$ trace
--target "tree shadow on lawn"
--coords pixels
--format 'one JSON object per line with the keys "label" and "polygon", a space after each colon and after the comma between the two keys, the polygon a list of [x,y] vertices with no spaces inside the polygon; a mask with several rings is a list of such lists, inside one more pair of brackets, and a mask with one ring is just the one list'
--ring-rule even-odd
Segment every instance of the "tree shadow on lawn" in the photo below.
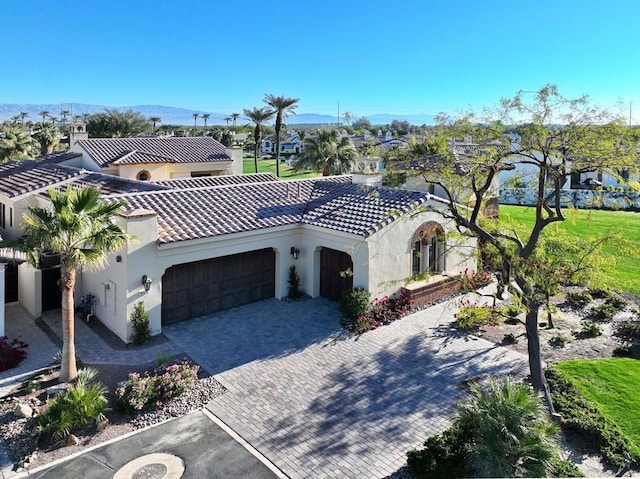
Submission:
{"label": "tree shadow on lawn", "polygon": [[392,350],[385,349],[376,354],[372,362],[343,368],[327,377],[325,389],[327,393],[315,399],[310,405],[304,422],[287,417],[275,425],[273,438],[267,440],[280,447],[293,447],[304,442],[307,449],[302,460],[314,457],[324,461],[337,462],[356,456],[366,465],[378,464],[402,461],[407,450],[420,445],[428,436],[439,433],[448,427],[456,411],[456,405],[466,392],[465,382],[490,375],[515,374],[522,376],[526,371],[526,358],[499,346],[480,340],[471,343],[465,338],[451,338],[445,345],[437,344],[429,336],[413,336]]}

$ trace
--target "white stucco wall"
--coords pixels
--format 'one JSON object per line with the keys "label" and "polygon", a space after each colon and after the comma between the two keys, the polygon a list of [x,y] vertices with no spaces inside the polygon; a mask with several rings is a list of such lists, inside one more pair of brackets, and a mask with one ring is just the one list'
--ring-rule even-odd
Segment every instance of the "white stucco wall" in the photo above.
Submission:
{"label": "white stucco wall", "polygon": [[42,312],[42,272],[26,263],[19,265],[18,279],[19,299],[20,303],[32,318],[39,318]]}
{"label": "white stucco wall", "polygon": [[226,152],[232,159],[232,164],[227,170],[226,174],[239,175],[243,175],[243,151],[242,147],[236,146],[232,147],[227,147]]}
{"label": "white stucco wall", "polygon": [[[372,236],[368,239],[369,249],[369,281],[368,288],[373,297],[388,295],[395,292],[402,286],[406,284],[412,275],[412,237],[421,225],[429,221],[433,221],[443,226],[446,238],[445,269],[441,274],[452,275],[458,274],[466,268],[473,270],[477,269],[476,242],[475,238],[462,238],[455,234],[455,226],[453,221],[446,222],[442,216],[434,211],[425,211],[417,214],[405,216]],[[428,202],[429,207],[441,207],[434,202]]]}

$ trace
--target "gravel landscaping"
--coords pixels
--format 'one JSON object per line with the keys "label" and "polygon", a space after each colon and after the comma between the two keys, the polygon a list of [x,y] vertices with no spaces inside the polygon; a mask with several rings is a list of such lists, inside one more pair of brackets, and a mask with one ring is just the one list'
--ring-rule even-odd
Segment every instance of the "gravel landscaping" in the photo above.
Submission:
{"label": "gravel landscaping", "polygon": [[[28,394],[23,391],[0,400],[0,438],[3,442],[7,454],[14,464],[13,470],[18,471],[40,466],[126,434],[188,413],[201,408],[213,399],[225,393],[226,389],[211,376],[201,373],[196,386],[180,396],[165,401],[159,405],[150,405],[134,415],[124,414],[113,407],[113,392],[118,382],[126,379],[129,372],[149,369],[149,367],[135,367],[99,365],[93,367],[99,371],[99,378],[107,387],[110,392],[109,397],[112,409],[106,414],[110,424],[104,429],[98,432],[94,426],[75,433],[70,441],[57,443],[49,446],[39,445],[40,433],[36,430],[37,416],[43,406],[47,394],[45,389],[38,389]],[[34,410],[34,418],[19,418],[14,412],[18,403],[27,405]],[[57,372],[52,370],[49,374],[39,378],[43,385],[49,385],[54,382]]]}

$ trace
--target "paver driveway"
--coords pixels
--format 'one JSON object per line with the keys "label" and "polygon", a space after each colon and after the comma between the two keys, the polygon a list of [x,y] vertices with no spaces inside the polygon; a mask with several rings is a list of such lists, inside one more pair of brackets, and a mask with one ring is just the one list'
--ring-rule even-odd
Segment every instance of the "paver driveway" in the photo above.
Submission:
{"label": "paver driveway", "polygon": [[291,303],[268,300],[213,316],[166,327],[164,333],[223,382],[230,392],[209,403],[208,408],[291,478],[352,477],[374,478],[386,476],[405,464],[405,451],[421,444],[427,436],[438,433],[446,428],[465,389],[460,383],[468,378],[509,373],[519,375],[526,373],[526,357],[478,338],[457,336],[450,328],[454,304],[446,303],[415,313],[395,323],[357,337],[346,337],[340,329],[336,304],[318,297],[307,302]]}

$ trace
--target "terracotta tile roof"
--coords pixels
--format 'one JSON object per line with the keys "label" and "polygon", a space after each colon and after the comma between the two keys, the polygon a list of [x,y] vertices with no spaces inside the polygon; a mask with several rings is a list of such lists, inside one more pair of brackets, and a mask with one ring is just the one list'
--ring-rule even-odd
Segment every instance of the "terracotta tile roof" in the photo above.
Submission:
{"label": "terracotta tile roof", "polygon": [[97,164],[101,167],[107,166],[119,160],[129,163],[138,162],[142,163],[157,162],[159,158],[167,158],[176,163],[195,163],[225,161],[231,161],[223,145],[211,137],[164,137],[160,138],[98,138],[79,140],[78,143]]}
{"label": "terracotta tile roof", "polygon": [[277,177],[270,173],[259,173],[257,174],[233,175],[215,176],[188,178],[181,178],[152,182],[159,185],[165,186],[172,189],[181,189],[198,188],[214,186],[222,186],[236,184],[255,183],[259,182],[280,181]]}
{"label": "terracotta tile roof", "polygon": [[331,178],[255,183],[126,195],[121,196],[127,200],[126,212],[136,209],[154,210],[158,215],[158,243],[163,244],[294,224],[306,224],[328,228],[366,237],[395,220],[401,214],[425,202],[429,194],[397,189],[367,187],[351,183],[350,177],[329,177]]}
{"label": "terracotta tile roof", "polygon": [[42,155],[38,157],[38,161],[42,162],[53,163],[61,163],[68,160],[75,158],[81,157],[83,154],[76,152],[64,151],[66,152],[61,152]]}
{"label": "terracotta tile roof", "polygon": [[10,198],[15,197],[60,183],[66,180],[79,176],[82,172],[82,170],[53,163],[42,163],[30,160],[18,162],[16,161],[0,165],[0,192]]}

